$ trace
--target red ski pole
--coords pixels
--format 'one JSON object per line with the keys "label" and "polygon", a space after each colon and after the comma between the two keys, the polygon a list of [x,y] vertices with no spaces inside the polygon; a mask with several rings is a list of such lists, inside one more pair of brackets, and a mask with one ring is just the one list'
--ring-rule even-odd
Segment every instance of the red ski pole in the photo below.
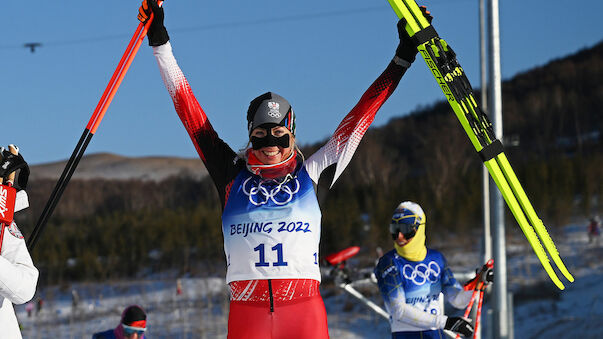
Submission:
{"label": "red ski pole", "polygon": [[[484,281],[478,281],[472,293],[470,301],[467,307],[463,316],[466,318],[468,318],[475,301],[475,297],[479,292],[475,324],[474,329],[474,339],[476,338],[479,324],[479,321],[481,317],[481,310],[483,302],[484,292],[486,285]],[[484,266],[489,269],[493,269],[493,259],[489,259]],[[457,333],[456,339],[460,339],[460,334]]]}
{"label": "red ski pole", "polygon": [[[478,292],[477,288],[476,290],[475,288],[472,293],[470,301],[467,307],[463,316],[464,318],[468,318],[473,305],[475,300],[475,297]],[[460,334],[458,332],[455,338],[455,339],[459,339],[460,338]]]}
{"label": "red ski pole", "polygon": [[[94,135],[121,83],[137,52],[147,32],[149,26],[153,19],[152,12],[146,24],[140,23],[137,28],[118,64],[116,69],[113,74],[75,148],[50,196],[26,245],[31,253],[40,236],[50,216],[53,212],[63,192],[71,178],[83,155],[91,139]],[[164,1],[158,1],[159,7]]]}
{"label": "red ski pole", "polygon": [[477,308],[475,324],[474,330],[474,334],[473,338],[476,339],[480,321],[481,317],[481,313],[484,295],[484,288],[482,288],[479,293],[479,298]]}

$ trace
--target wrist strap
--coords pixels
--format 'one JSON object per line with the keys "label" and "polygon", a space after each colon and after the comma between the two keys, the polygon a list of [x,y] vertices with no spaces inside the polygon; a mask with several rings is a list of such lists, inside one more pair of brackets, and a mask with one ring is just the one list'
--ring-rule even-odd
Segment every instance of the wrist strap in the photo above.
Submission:
{"label": "wrist strap", "polygon": [[392,60],[394,63],[400,66],[405,68],[409,68],[411,64],[410,62],[401,58],[396,55],[395,55],[393,59]]}

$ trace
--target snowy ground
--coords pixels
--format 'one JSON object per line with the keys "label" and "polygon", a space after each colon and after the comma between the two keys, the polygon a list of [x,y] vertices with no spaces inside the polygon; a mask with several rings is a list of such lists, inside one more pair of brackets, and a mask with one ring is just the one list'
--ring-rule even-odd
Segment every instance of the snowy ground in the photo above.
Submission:
{"label": "snowy ground", "polygon": [[[39,314],[34,308],[31,317],[27,315],[25,304],[16,307],[24,338],[90,338],[92,333],[114,327],[118,324],[122,309],[129,304],[140,304],[147,310],[149,322],[148,338],[225,338],[228,309],[227,292],[222,278],[182,278],[182,295],[176,295],[176,279],[169,279],[87,284],[75,284],[68,287],[46,288],[41,294],[45,302]],[[562,338],[603,338],[603,243],[599,246],[588,244],[584,224],[566,226],[564,234],[553,236],[565,263],[576,278],[576,283],[568,284],[565,291],[559,292],[549,280],[524,238],[509,239],[508,248],[509,288],[514,292],[514,338],[549,338],[563,334]],[[332,338],[389,338],[389,325],[385,320],[347,294],[325,282],[321,290],[329,317],[329,330]],[[375,287],[361,290],[378,304],[382,304]],[[456,258],[461,254],[445,252],[454,269]],[[72,291],[76,291],[79,297],[78,306],[73,306]]]}

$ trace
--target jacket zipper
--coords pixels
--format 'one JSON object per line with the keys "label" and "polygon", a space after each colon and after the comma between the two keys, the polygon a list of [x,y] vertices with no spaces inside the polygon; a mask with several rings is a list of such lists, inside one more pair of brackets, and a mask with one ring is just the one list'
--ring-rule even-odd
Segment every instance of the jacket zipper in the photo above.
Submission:
{"label": "jacket zipper", "polygon": [[270,312],[273,313],[274,311],[274,304],[272,288],[271,279],[269,279],[268,280],[269,297],[270,299]]}

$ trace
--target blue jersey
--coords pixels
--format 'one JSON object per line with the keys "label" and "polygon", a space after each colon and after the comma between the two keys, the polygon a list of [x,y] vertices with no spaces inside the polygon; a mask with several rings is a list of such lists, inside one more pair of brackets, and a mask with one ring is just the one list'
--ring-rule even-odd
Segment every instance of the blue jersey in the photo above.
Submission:
{"label": "blue jersey", "polygon": [[[444,321],[443,313],[443,301],[440,293],[445,294],[448,299],[454,298],[463,290],[460,284],[455,280],[451,271],[447,266],[445,257],[438,251],[431,249],[427,249],[426,257],[421,261],[416,262],[408,260],[402,257],[394,250],[387,253],[380,259],[374,271],[377,279],[379,288],[390,316],[390,322],[393,332],[413,332],[440,329]],[[414,312],[413,316],[404,316],[400,319],[394,315],[405,313],[401,309],[407,305],[422,313]],[[421,315],[421,319],[417,319],[417,314]],[[425,325],[427,319],[431,325]]]}
{"label": "blue jersey", "polygon": [[[124,337],[123,330],[119,329],[112,329],[101,332],[100,332],[93,334],[92,339],[123,339]],[[144,339],[147,337],[144,335],[141,336],[140,339]]]}
{"label": "blue jersey", "polygon": [[92,339],[115,339],[117,338],[115,334],[113,329],[105,331],[93,334],[93,335]]}

